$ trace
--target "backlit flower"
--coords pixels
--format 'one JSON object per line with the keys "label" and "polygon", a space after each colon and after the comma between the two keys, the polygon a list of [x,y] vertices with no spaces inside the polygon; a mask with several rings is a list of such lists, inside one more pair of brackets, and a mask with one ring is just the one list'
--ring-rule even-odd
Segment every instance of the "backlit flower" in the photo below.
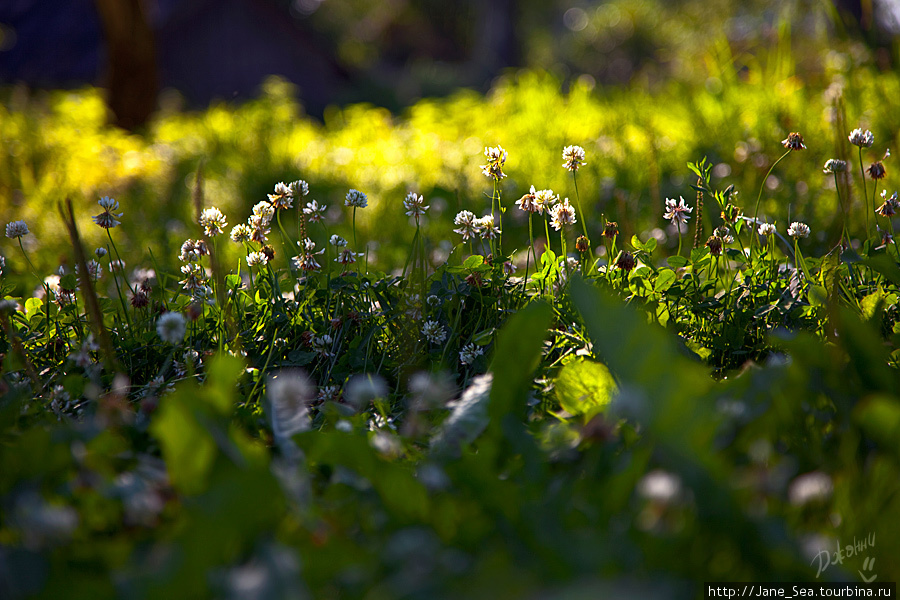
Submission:
{"label": "backlit flower", "polygon": [[826,161],[823,169],[823,173],[828,174],[833,174],[843,172],[847,170],[847,165],[846,161],[841,160],[837,159],[830,159]]}
{"label": "backlit flower", "polygon": [[407,217],[408,216],[413,216],[417,219],[426,212],[430,205],[424,205],[424,197],[413,192],[409,192],[403,202]]}
{"label": "backlit flower", "polygon": [[563,166],[570,171],[577,171],[581,166],[585,164],[585,152],[582,147],[575,145],[571,145],[564,148],[562,155],[564,161]]}
{"label": "backlit flower", "polygon": [[345,206],[351,207],[362,208],[368,207],[367,196],[366,194],[355,189],[350,189],[346,195],[345,202]]}
{"label": "backlit flower", "polygon": [[293,199],[293,192],[290,186],[282,182],[278,182],[274,188],[274,193],[268,194],[268,198],[276,210],[277,209],[289,209],[292,207]]}
{"label": "backlit flower", "polygon": [[498,181],[507,176],[501,171],[507,157],[507,152],[499,145],[496,147],[485,147],[484,154],[488,163],[482,166],[482,171],[485,176]]}
{"label": "backlit flower", "polygon": [[242,224],[235,225],[233,228],[230,235],[231,240],[238,243],[246,242],[251,238],[252,230],[247,224]]}
{"label": "backlit flower", "polygon": [[202,256],[209,254],[207,244],[202,240],[194,240],[188,239],[182,244],[181,251],[178,258],[183,262],[198,262]]}
{"label": "backlit flower", "polygon": [[254,251],[256,252],[251,252],[247,255],[246,260],[249,267],[252,267],[262,265],[266,265],[269,259],[266,254],[260,251]]}
{"label": "backlit flower", "polygon": [[790,226],[787,231],[788,235],[795,238],[805,238],[809,236],[811,230],[810,230],[809,226],[804,223],[800,222],[793,222]]}
{"label": "backlit flower", "polygon": [[807,149],[803,142],[803,138],[800,133],[792,132],[788,136],[782,143],[785,148],[792,150],[798,150]]}
{"label": "backlit flower", "polygon": [[476,226],[482,239],[496,239],[501,233],[501,231],[495,224],[494,216],[489,214],[477,220]]}
{"label": "backlit flower", "polygon": [[679,201],[667,198],[665,202],[666,204],[666,211],[663,217],[675,223],[686,224],[690,217],[688,213],[692,212],[692,208],[687,206],[683,197],[680,197]]}
{"label": "backlit flower", "polygon": [[569,204],[569,199],[565,198],[562,202],[555,204],[550,210],[550,224],[554,229],[558,231],[565,225],[573,224],[577,222],[574,207]]}
{"label": "backlit flower", "polygon": [[771,223],[761,223],[758,229],[759,235],[765,236],[772,235],[776,232],[776,226]]}
{"label": "backlit flower", "polygon": [[850,143],[861,148],[865,147],[866,148],[871,147],[874,143],[874,136],[871,131],[858,128],[850,132],[849,139]]}
{"label": "backlit flower", "polygon": [[183,340],[185,333],[185,320],[182,314],[177,312],[166,312],[157,320],[157,332],[160,338],[165,342],[172,344],[178,344]]}
{"label": "backlit flower", "polygon": [[423,324],[422,331],[423,337],[429,342],[435,344],[441,344],[446,340],[447,336],[446,328],[438,322],[433,320],[428,320]]}
{"label": "backlit flower", "polygon": [[542,215],[545,211],[549,213],[552,208],[559,200],[559,195],[554,195],[553,190],[545,189],[535,192],[534,203],[537,213]]}
{"label": "backlit flower", "polygon": [[458,213],[454,219],[454,224],[459,227],[453,231],[463,236],[463,241],[467,241],[472,238],[475,237],[479,230],[478,220],[472,211],[463,210]]}
{"label": "backlit flower", "polygon": [[216,236],[222,233],[227,225],[226,217],[217,207],[210,207],[202,211],[200,216],[199,223],[204,229],[205,234],[210,237]]}
{"label": "backlit flower", "polygon": [[330,237],[329,242],[332,246],[339,247],[344,247],[348,244],[347,240],[336,234],[334,234]]}
{"label": "backlit flower", "polygon": [[538,212],[538,208],[535,203],[535,187],[532,185],[529,192],[524,195],[514,203],[523,211],[533,213]]}
{"label": "backlit flower", "polygon": [[302,211],[308,220],[313,223],[321,221],[324,217],[324,214],[327,208],[327,205],[319,205],[315,199],[306,204]]}

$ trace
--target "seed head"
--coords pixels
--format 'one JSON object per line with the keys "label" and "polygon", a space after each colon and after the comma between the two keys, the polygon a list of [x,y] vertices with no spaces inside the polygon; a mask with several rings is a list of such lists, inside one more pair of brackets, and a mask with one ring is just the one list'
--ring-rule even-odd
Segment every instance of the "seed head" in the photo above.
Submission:
{"label": "seed head", "polygon": [[886,172],[882,162],[877,161],[870,165],[867,171],[871,179],[876,180],[876,181],[885,178]]}
{"label": "seed head", "polygon": [[788,136],[782,143],[784,147],[790,150],[802,150],[807,148],[803,142],[803,138],[800,133],[792,132]]}
{"label": "seed head", "polygon": [[609,239],[613,239],[619,234],[617,222],[608,221],[605,226],[603,236]]}
{"label": "seed head", "polygon": [[576,241],[576,250],[581,253],[589,252],[590,248],[590,240],[585,236],[579,236]]}
{"label": "seed head", "polygon": [[620,251],[620,252],[616,260],[615,265],[618,269],[628,272],[634,268],[636,264],[633,254],[627,251]]}

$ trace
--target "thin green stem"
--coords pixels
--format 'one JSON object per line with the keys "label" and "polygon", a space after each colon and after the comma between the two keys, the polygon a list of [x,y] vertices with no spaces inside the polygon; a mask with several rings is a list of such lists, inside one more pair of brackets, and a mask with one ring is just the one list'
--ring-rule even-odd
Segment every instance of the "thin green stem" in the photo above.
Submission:
{"label": "thin green stem", "polygon": [[[861,145],[858,149],[859,163],[860,161],[861,178],[864,189],[863,201],[864,205],[868,202],[867,184],[866,183],[865,174],[862,157],[862,149]],[[870,235],[870,231],[869,218],[868,214],[869,210],[866,206],[864,209],[866,224],[866,239],[868,239]]]}
{"label": "thin green stem", "polygon": [[[789,148],[770,168],[763,180],[761,184],[756,203],[753,226],[756,227],[758,216],[759,207],[763,190],[769,177],[777,165],[793,151]],[[754,244],[753,244],[755,237],[751,235],[751,251]]]}
{"label": "thin green stem", "polygon": [[580,197],[578,188],[577,183],[577,171],[573,170],[573,180],[576,194],[575,194],[578,213],[581,217],[584,235],[587,238],[589,238],[586,225],[586,221],[585,214],[582,209],[580,202]]}

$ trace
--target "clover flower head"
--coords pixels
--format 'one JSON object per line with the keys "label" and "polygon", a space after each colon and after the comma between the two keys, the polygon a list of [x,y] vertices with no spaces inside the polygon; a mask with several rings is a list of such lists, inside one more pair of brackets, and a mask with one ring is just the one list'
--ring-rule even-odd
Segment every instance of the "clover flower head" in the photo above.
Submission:
{"label": "clover flower head", "polygon": [[429,343],[437,344],[441,344],[447,339],[447,332],[443,325],[436,321],[432,320],[429,320],[424,323],[421,331],[423,336]]}
{"label": "clover flower head", "polygon": [[507,176],[501,171],[508,155],[507,151],[498,145],[497,147],[485,147],[484,154],[487,160],[487,164],[481,166],[482,171],[485,176],[498,181]]}
{"label": "clover flower head", "polygon": [[585,159],[585,151],[581,146],[571,145],[563,148],[562,156],[564,160],[563,167],[570,171],[577,171],[582,165],[586,164]]}
{"label": "clover flower head", "polygon": [[788,235],[795,238],[804,238],[808,237],[811,231],[808,225],[804,223],[800,222],[793,222],[790,226],[787,231]]}
{"label": "clover flower head", "polygon": [[106,248],[102,247],[99,247],[95,249],[94,254],[99,258],[106,256],[107,252],[108,252]]}
{"label": "clover flower head", "polygon": [[874,136],[870,130],[862,130],[860,127],[851,131],[849,138],[850,143],[861,148],[870,148],[874,143]]}
{"label": "clover flower head", "polygon": [[803,138],[801,134],[796,132],[791,132],[788,136],[782,143],[785,148],[791,150],[801,150],[806,149]]}
{"label": "clover flower head", "polygon": [[274,436],[282,445],[294,434],[309,429],[310,424],[309,415],[309,404],[314,398],[315,389],[302,371],[293,369],[284,369],[269,375],[266,387],[266,393],[269,404],[270,416]]}
{"label": "clover flower head", "polygon": [[693,209],[687,206],[683,197],[680,197],[679,201],[667,198],[665,201],[666,205],[666,211],[663,217],[675,223],[686,224],[689,218],[689,214]]}
{"label": "clover flower head", "polygon": [[261,201],[254,205],[252,209],[252,215],[259,218],[260,222],[265,226],[268,226],[274,216],[275,210],[273,205],[266,201]]}
{"label": "clover flower head", "polygon": [[177,312],[166,312],[157,320],[157,332],[159,336],[163,341],[174,345],[180,343],[184,337],[186,328],[185,324],[185,320],[182,314]]}
{"label": "clover flower head", "polygon": [[881,161],[875,161],[867,170],[870,178],[876,181],[885,177],[886,173],[885,167]]}
{"label": "clover flower head", "polygon": [[104,195],[97,203],[104,209],[103,213],[92,217],[94,223],[103,228],[108,229],[116,227],[120,224],[119,219],[123,213],[117,213],[112,212],[119,209],[119,202]]}
{"label": "clover flower head", "polygon": [[605,225],[604,228],[603,236],[609,239],[615,238],[619,234],[617,222],[608,221]]}
{"label": "clover flower head", "polygon": [[550,224],[557,232],[565,225],[575,224],[577,221],[574,207],[570,205],[568,197],[556,204],[550,210]]}
{"label": "clover flower head", "polygon": [[839,159],[830,159],[825,162],[823,169],[823,173],[828,174],[834,174],[838,173],[845,172],[847,168],[847,162]]}
{"label": "clover flower head", "polygon": [[302,211],[308,220],[313,223],[319,222],[324,218],[324,214],[327,208],[327,205],[319,205],[315,199],[306,204]]}
{"label": "clover flower head", "polygon": [[199,261],[203,255],[209,254],[208,248],[205,241],[188,239],[182,244],[179,259],[183,262],[191,263]]}
{"label": "clover flower head", "polygon": [[346,195],[345,200],[345,206],[360,208],[365,208],[368,204],[367,196],[366,194],[355,189],[350,189]]}
{"label": "clover flower head", "polygon": [[211,207],[203,210],[200,216],[199,223],[204,229],[205,234],[210,237],[216,236],[222,233],[227,225],[226,217],[217,207]]}
{"label": "clover flower head", "polygon": [[110,261],[109,266],[111,271],[120,272],[124,272],[125,266],[126,268],[126,263],[121,259],[114,259]]}
{"label": "clover flower head", "polygon": [[424,205],[424,197],[413,192],[409,192],[403,202],[404,207],[406,210],[406,216],[413,216],[417,219],[425,213],[430,207],[430,205]]}
{"label": "clover flower head", "polygon": [[251,228],[246,224],[241,223],[233,227],[230,236],[231,240],[237,243],[242,243],[247,241],[250,239],[253,232]]}
{"label": "clover flower head", "polygon": [[196,263],[189,263],[181,266],[181,271],[185,278],[179,282],[185,290],[197,290],[203,288],[206,282],[206,273],[202,266]]}
{"label": "clover flower head", "polygon": [[776,231],[776,227],[774,223],[763,223],[759,225],[758,231],[759,235],[764,236],[774,235]]}
{"label": "clover flower head", "polygon": [[0,276],[1,274],[2,276],[3,270],[5,267],[5,258],[2,256],[0,256]]}
{"label": "clover flower head", "polygon": [[332,246],[339,247],[344,247],[348,244],[347,240],[336,234],[334,234],[330,237],[329,242]]}
{"label": "clover flower head", "polygon": [[293,197],[303,197],[309,194],[309,186],[307,182],[303,180],[298,180],[291,183],[290,186],[291,192]]}
{"label": "clover flower head", "polygon": [[535,198],[536,192],[534,186],[532,185],[529,192],[525,194],[518,200],[514,203],[523,211],[533,213],[538,212],[538,208],[535,203]]}
{"label": "clover flower head", "polygon": [[249,253],[246,257],[247,266],[252,267],[262,265],[266,265],[268,262],[268,256],[263,252],[259,251],[255,251]]}
{"label": "clover flower head", "polygon": [[477,358],[479,356],[483,355],[483,349],[473,343],[468,343],[459,351],[459,356],[461,364],[466,365],[471,365]]}
{"label": "clover flower head", "polygon": [[500,229],[495,224],[494,215],[488,214],[477,220],[476,223],[477,229],[482,239],[496,239],[501,233]]}
{"label": "clover flower head", "polygon": [[714,230],[714,235],[718,237],[722,240],[725,245],[731,244],[734,242],[734,238],[731,234],[730,229],[728,226],[723,225],[718,227]]}
{"label": "clover flower head", "polygon": [[275,209],[288,209],[292,208],[293,202],[293,192],[292,187],[282,182],[280,182],[275,185],[273,193],[268,194],[268,198]]}
{"label": "clover flower head", "polygon": [[615,266],[619,269],[627,272],[633,269],[636,265],[636,261],[632,253],[627,251],[620,251],[620,252],[615,261]]}
{"label": "clover flower head", "polygon": [[12,239],[19,238],[30,233],[26,222],[21,220],[11,222],[6,225],[6,237]]}
{"label": "clover flower head", "polygon": [[[86,263],[88,277],[93,281],[98,281],[102,275],[103,271],[101,266],[99,262],[92,259]],[[81,272],[77,264],[75,268],[76,273]]]}
{"label": "clover flower head", "polygon": [[362,256],[362,253],[356,253],[348,248],[344,247],[339,253],[337,257],[333,260],[345,266],[355,263],[357,256]]}
{"label": "clover flower head", "polygon": [[462,235],[464,242],[476,236],[480,228],[478,221],[479,221],[473,213],[464,209],[458,213],[454,219],[454,224],[459,228],[452,230],[456,233]]}
{"label": "clover flower head", "polygon": [[106,211],[114,211],[119,209],[119,203],[114,199],[107,196],[103,196],[98,200],[98,204]]}
{"label": "clover flower head", "polygon": [[710,255],[717,257],[721,255],[723,247],[723,241],[720,237],[713,235],[708,238],[706,245],[709,249]]}
{"label": "clover flower head", "polygon": [[250,231],[250,240],[259,243],[266,243],[268,234],[271,232],[270,223],[271,219],[261,215],[254,214],[249,217],[247,226]]}

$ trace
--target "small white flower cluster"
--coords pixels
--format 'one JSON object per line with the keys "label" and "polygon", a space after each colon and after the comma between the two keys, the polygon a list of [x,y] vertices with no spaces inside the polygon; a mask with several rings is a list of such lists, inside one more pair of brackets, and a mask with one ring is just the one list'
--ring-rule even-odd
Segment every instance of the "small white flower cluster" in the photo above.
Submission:
{"label": "small white flower cluster", "polygon": [[872,132],[868,130],[862,130],[860,127],[851,131],[849,138],[850,143],[861,148],[870,148],[874,143],[874,136]]}
{"label": "small white flower cluster", "polygon": [[320,222],[324,218],[324,214],[327,208],[327,205],[319,205],[316,200],[307,203],[302,212],[307,220],[312,223]]}
{"label": "small white flower cluster", "polygon": [[216,207],[211,207],[203,210],[199,219],[199,223],[204,229],[206,236],[213,237],[222,233],[227,225],[227,220],[223,213]]}
{"label": "small white flower cluster", "polygon": [[13,239],[20,238],[30,233],[27,225],[25,221],[19,220],[8,223],[5,230],[7,238]]}
{"label": "small white flower cluster", "polygon": [[504,164],[508,155],[507,151],[498,145],[497,147],[485,147],[484,154],[488,163],[482,166],[482,171],[485,176],[498,181],[506,177],[502,170]]}
{"label": "small white flower cluster", "polygon": [[764,236],[774,235],[776,232],[776,227],[774,223],[761,223],[758,229],[759,235]]}
{"label": "small white flower cluster", "polygon": [[[91,281],[95,282],[99,280],[103,273],[102,267],[98,261],[92,259],[86,263],[87,271],[89,277]],[[81,272],[77,264],[75,267],[75,272],[77,273]]]}
{"label": "small white flower cluster", "polygon": [[293,264],[296,269],[304,271],[316,271],[321,269],[321,265],[317,261],[315,257],[323,253],[324,249],[315,252],[316,245],[314,241],[309,238],[303,240],[296,243],[301,250],[300,254],[292,259]]}
{"label": "small white flower cluster", "polygon": [[164,342],[175,345],[179,343],[183,340],[186,329],[185,319],[181,313],[175,312],[167,312],[160,316],[157,322],[157,332],[159,336]]}
{"label": "small white flower cluster", "polygon": [[565,225],[575,224],[577,221],[574,207],[569,204],[569,199],[565,198],[562,202],[558,202],[549,209],[550,219],[550,224],[557,232]]}
{"label": "small white flower cluster", "polygon": [[246,262],[249,267],[261,266],[265,266],[268,262],[268,256],[264,253],[260,251],[254,251],[249,253],[246,257]]}
{"label": "small white flower cluster", "polygon": [[585,159],[585,152],[582,147],[575,145],[571,145],[564,148],[562,155],[564,160],[563,167],[570,171],[577,171],[582,165],[586,164]]}
{"label": "small white flower cluster", "polygon": [[428,320],[423,325],[422,330],[422,334],[429,343],[436,344],[442,344],[447,338],[447,332],[443,325],[436,321],[432,320]]}
{"label": "small white flower cluster", "polygon": [[481,218],[477,218],[471,211],[463,210],[456,215],[453,223],[459,227],[453,231],[463,236],[463,241],[467,241],[472,238],[479,236],[483,239],[493,239],[500,235],[501,231],[495,224],[493,215],[487,215]]}
{"label": "small white flower cluster", "polygon": [[558,195],[554,195],[553,191],[548,189],[540,190],[536,191],[534,186],[532,185],[529,193],[525,194],[523,197],[516,201],[516,205],[523,211],[533,213],[542,214],[546,211],[549,213],[555,203],[559,201]]}
{"label": "small white flower cluster", "polygon": [[810,232],[810,228],[807,224],[800,222],[793,222],[790,226],[787,231],[788,235],[795,238],[805,238],[809,236]]}
{"label": "small white flower cluster", "polygon": [[120,224],[118,218],[122,217],[123,213],[117,213],[112,212],[119,209],[119,203],[114,199],[104,196],[97,203],[105,210],[100,214],[92,217],[94,223],[103,228],[108,229],[116,227]]}
{"label": "small white flower cluster", "polygon": [[199,262],[202,256],[209,254],[208,248],[205,241],[188,239],[182,244],[179,258],[182,262],[189,263]]}
{"label": "small white flower cluster", "polygon": [[459,353],[460,362],[464,365],[470,365],[475,361],[477,357],[483,355],[483,349],[473,343],[467,343]]}
{"label": "small white flower cluster", "polygon": [[367,195],[366,194],[355,189],[350,189],[346,195],[345,202],[345,206],[349,207],[364,208],[368,205]]}
{"label": "small white flower cluster", "polygon": [[690,217],[688,213],[692,212],[692,208],[687,206],[683,197],[680,197],[679,201],[667,198],[665,201],[666,205],[666,211],[663,216],[674,224],[686,224]]}
{"label": "small white flower cluster", "polygon": [[406,210],[406,215],[415,217],[417,221],[420,216],[424,215],[426,211],[430,208],[430,205],[424,205],[424,197],[413,192],[409,192],[403,202],[404,207]]}
{"label": "small white flower cluster", "polygon": [[333,338],[328,334],[324,334],[320,337],[312,337],[311,344],[314,350],[322,357],[329,357],[333,355],[331,350],[333,345]]}

